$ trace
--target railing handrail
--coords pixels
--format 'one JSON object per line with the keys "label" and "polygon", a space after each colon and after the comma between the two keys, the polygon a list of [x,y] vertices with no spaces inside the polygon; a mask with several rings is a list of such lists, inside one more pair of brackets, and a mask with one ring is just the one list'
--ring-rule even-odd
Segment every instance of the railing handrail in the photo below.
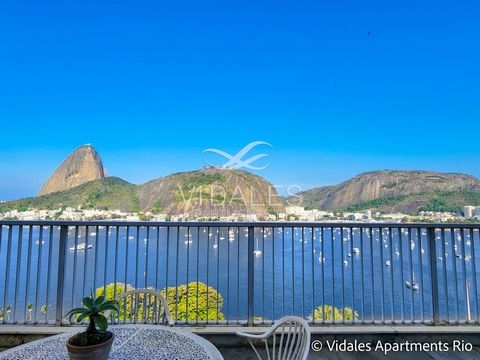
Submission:
{"label": "railing handrail", "polygon": [[445,229],[454,228],[475,229],[480,228],[480,223],[415,223],[381,222],[356,222],[330,221],[326,222],[320,221],[309,222],[299,221],[268,221],[246,222],[218,221],[139,221],[117,220],[0,220],[0,225],[24,225],[39,226],[43,225],[62,226],[120,226],[143,227],[208,227],[311,227],[360,228],[426,228]]}

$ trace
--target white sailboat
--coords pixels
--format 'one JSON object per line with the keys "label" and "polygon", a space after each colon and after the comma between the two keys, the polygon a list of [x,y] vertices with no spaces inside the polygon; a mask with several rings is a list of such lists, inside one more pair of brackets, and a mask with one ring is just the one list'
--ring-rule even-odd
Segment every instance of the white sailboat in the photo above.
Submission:
{"label": "white sailboat", "polygon": [[262,255],[262,251],[260,249],[259,251],[258,241],[258,237],[256,240],[256,245],[255,249],[256,248],[253,253],[255,257],[258,257]]}
{"label": "white sailboat", "polygon": [[416,281],[415,278],[415,274],[413,273],[413,274],[412,278],[413,277],[412,281],[413,279],[413,284],[412,284],[408,281],[409,280],[405,281],[405,284],[407,288],[411,288],[415,291],[419,289],[419,285]]}
{"label": "white sailboat", "polygon": [[79,243],[81,244],[77,244],[76,248],[75,246],[70,247],[70,251],[73,251],[78,250],[76,251],[90,249],[94,246],[90,244],[86,245],[85,243]]}

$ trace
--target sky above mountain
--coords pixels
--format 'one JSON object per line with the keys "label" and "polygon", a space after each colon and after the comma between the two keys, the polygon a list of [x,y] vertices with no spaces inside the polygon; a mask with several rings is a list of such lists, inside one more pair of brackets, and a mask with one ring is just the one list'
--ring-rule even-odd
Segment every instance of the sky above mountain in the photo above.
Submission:
{"label": "sky above mountain", "polygon": [[[480,4],[474,1],[412,1],[258,2],[130,1],[34,2],[6,0],[2,4],[0,14],[0,131],[0,199],[11,199],[36,194],[45,180],[65,157],[79,145],[92,142],[110,173],[137,184],[173,172],[200,168],[206,164],[203,149],[214,148],[235,154],[251,141],[262,140],[273,146],[260,145],[250,155],[266,153],[270,156],[257,162],[269,167],[255,172],[282,188],[296,184],[303,189],[340,182],[361,172],[378,169],[418,169],[468,173],[480,177],[478,137],[480,133],[480,30],[478,23]],[[221,163],[226,160],[218,157],[213,160]]]}

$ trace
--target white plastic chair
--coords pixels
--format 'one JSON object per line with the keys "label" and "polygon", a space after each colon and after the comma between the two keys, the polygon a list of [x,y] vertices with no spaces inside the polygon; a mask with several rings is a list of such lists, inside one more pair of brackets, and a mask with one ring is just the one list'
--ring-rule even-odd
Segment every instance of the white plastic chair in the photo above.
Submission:
{"label": "white plastic chair", "polygon": [[[309,352],[311,334],[309,325],[304,319],[294,316],[287,316],[276,321],[270,329],[266,333],[257,335],[239,332],[237,332],[237,336],[247,339],[257,356],[259,360],[263,360],[258,351],[254,343],[263,342],[264,344],[268,360],[306,360]],[[268,343],[270,339],[271,345],[270,349]]]}
{"label": "white plastic chair", "polygon": [[[165,317],[169,326],[174,326],[174,321],[170,313],[170,309],[166,300],[158,291],[151,289],[136,289],[134,290],[130,290],[119,295],[116,299],[121,313],[123,312],[123,316],[112,314],[114,323],[116,319],[121,320],[125,323],[129,318],[127,315],[128,312],[134,323],[157,324],[165,322]],[[139,310],[142,310],[140,315]]]}

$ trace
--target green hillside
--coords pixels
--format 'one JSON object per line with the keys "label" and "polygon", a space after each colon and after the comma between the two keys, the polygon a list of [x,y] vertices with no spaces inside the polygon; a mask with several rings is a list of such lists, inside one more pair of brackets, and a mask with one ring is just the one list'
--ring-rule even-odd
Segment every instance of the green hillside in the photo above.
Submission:
{"label": "green hillside", "polygon": [[6,203],[0,204],[0,212],[12,210],[28,210],[29,208],[46,209],[56,209],[62,207],[76,207],[81,206],[85,208],[110,209],[108,210],[119,209],[125,211],[139,211],[139,203],[136,190],[137,186],[129,183],[117,177],[108,177],[102,179],[91,181],[67,190],[36,197],[32,197],[11,201]]}
{"label": "green hillside", "polygon": [[417,194],[379,198],[371,201],[359,203],[348,207],[345,211],[357,211],[371,209],[388,212],[399,211],[409,213],[416,213],[420,211],[452,212],[459,213],[463,211],[463,205],[480,205],[480,192],[462,190],[460,191],[435,191]]}

